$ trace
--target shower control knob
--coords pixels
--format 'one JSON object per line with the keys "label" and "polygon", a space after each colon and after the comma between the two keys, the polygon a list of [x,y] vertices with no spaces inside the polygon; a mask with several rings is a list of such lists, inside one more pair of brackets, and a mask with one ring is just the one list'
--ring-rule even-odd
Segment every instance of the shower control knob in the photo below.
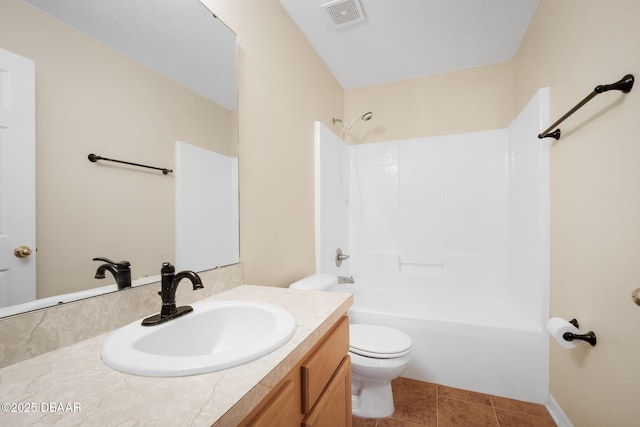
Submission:
{"label": "shower control knob", "polygon": [[640,288],[636,288],[632,293],[632,299],[634,302],[636,304],[640,306]]}
{"label": "shower control knob", "polygon": [[348,260],[350,256],[348,255],[343,254],[343,253],[340,247],[336,251],[336,255],[335,260],[337,268],[338,267],[340,267],[342,263],[342,261]]}

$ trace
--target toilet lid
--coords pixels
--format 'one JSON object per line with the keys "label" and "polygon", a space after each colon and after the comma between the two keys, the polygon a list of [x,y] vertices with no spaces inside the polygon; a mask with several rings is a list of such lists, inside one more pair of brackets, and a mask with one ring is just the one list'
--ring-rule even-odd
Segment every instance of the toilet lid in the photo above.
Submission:
{"label": "toilet lid", "polygon": [[350,324],[350,351],[363,356],[378,358],[390,358],[399,357],[407,354],[411,351],[412,341],[410,336],[405,333],[395,329],[379,325],[361,324]]}

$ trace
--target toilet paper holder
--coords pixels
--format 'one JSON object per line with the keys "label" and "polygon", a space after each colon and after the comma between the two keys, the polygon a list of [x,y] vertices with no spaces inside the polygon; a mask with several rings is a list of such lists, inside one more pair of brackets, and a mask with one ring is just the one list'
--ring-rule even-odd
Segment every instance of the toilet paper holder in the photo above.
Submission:
{"label": "toilet paper holder", "polygon": [[[581,340],[587,342],[592,346],[596,346],[596,335],[592,330],[584,334],[576,334],[569,332],[565,332],[562,337],[565,341]],[[579,324],[576,318],[573,319],[568,322],[579,329]]]}

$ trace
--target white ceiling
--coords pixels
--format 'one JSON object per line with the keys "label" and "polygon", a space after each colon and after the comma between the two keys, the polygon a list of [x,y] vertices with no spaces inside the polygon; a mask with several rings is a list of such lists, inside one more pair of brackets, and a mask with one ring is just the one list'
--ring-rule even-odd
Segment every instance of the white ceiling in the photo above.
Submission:
{"label": "white ceiling", "polygon": [[[278,0],[343,87],[351,89],[512,60],[516,53],[540,0],[360,0],[366,21],[336,29],[322,5],[330,0]],[[236,51],[235,37],[197,0],[23,0],[143,64],[229,109],[236,109],[236,72],[234,67]],[[220,62],[220,57],[233,56],[233,60]]]}
{"label": "white ceiling", "polygon": [[342,86],[346,89],[350,89],[513,60],[540,0],[360,0],[366,21],[335,29],[328,13],[320,6],[330,0],[279,0],[282,5]]}
{"label": "white ceiling", "polygon": [[236,64],[237,53],[236,36],[198,0],[22,0],[47,14],[67,24],[136,61],[229,110],[236,110],[237,94],[236,90],[237,78]]}

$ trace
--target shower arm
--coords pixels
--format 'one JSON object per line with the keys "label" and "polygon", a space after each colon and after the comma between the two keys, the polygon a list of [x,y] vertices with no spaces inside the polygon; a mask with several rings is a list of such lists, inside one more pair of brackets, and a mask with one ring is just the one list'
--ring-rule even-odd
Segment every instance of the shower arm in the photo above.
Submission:
{"label": "shower arm", "polygon": [[334,124],[340,123],[343,131],[346,130],[350,130],[356,122],[357,120],[361,118],[362,117],[358,117],[355,119],[349,124],[348,124],[342,119],[333,117],[333,124],[336,125]]}

